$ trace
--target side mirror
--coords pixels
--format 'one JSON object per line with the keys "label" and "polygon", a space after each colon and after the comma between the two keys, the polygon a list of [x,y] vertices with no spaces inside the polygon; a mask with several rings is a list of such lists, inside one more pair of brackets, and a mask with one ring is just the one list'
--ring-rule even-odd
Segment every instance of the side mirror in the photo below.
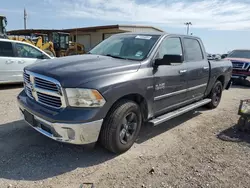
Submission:
{"label": "side mirror", "polygon": [[181,55],[163,55],[165,56],[161,59],[157,59],[155,60],[155,64],[156,66],[165,65],[171,65],[171,63],[182,63],[183,61],[183,56]]}

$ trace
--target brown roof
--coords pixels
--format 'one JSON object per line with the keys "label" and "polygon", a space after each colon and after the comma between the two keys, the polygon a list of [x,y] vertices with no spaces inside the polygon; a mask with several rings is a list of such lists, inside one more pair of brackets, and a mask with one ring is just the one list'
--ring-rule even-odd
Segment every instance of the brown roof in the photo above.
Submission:
{"label": "brown roof", "polygon": [[158,28],[152,26],[138,25],[118,25],[121,27],[125,27],[138,28],[151,28],[161,32],[165,32],[164,31]]}
{"label": "brown roof", "polygon": [[89,27],[75,28],[67,29],[63,29],[63,31],[68,32],[76,31],[77,29],[77,31],[88,32],[92,32],[103,29],[119,29],[119,27],[123,27],[138,28],[151,28],[161,32],[163,32],[163,30],[150,26],[136,25],[120,25],[116,24],[118,25],[112,25],[96,26]]}
{"label": "brown roof", "polygon": [[22,29],[20,30],[12,30],[7,32],[7,35],[30,35],[32,33],[41,33],[45,34],[55,32],[62,32],[62,30],[48,29],[28,29],[24,30],[26,29]]}
{"label": "brown roof", "polygon": [[97,30],[104,29],[118,29],[119,27],[119,25],[106,25],[104,26],[97,26],[87,27],[77,28],[63,29],[63,31],[68,32],[77,31],[75,30],[79,31],[81,31],[85,32],[83,31],[93,32]]}
{"label": "brown roof", "polygon": [[131,25],[105,25],[103,26],[94,26],[90,27],[74,28],[57,30],[55,29],[29,29],[23,30],[25,29],[19,30],[12,30],[7,32],[8,35],[28,35],[31,33],[43,33],[60,32],[70,32],[75,31],[90,32],[94,32],[98,30],[105,29],[119,29],[119,27],[123,27],[138,28],[151,28],[156,30],[157,31],[163,32],[163,31],[157,28],[150,26]]}

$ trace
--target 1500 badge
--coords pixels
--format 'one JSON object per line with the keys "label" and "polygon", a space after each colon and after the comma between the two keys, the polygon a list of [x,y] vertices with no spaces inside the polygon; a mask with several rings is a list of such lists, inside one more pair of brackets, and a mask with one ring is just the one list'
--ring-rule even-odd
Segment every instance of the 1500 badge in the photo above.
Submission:
{"label": "1500 badge", "polygon": [[155,85],[155,90],[158,90],[165,89],[165,83],[162,83]]}

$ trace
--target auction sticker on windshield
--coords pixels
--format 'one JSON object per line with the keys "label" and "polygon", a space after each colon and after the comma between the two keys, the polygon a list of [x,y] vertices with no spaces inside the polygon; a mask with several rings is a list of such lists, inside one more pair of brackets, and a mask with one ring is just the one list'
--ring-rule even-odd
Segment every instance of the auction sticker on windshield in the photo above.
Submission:
{"label": "auction sticker on windshield", "polygon": [[142,39],[149,40],[153,37],[152,36],[148,36],[138,35],[134,38],[138,39]]}
{"label": "auction sticker on windshield", "polygon": [[142,51],[138,51],[135,55],[137,57],[138,57],[142,56],[143,52]]}

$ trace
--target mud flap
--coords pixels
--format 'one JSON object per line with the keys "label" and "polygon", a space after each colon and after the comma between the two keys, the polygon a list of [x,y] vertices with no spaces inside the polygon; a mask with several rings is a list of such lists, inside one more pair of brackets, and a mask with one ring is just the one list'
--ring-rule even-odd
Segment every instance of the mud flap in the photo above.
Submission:
{"label": "mud flap", "polygon": [[228,90],[229,90],[232,85],[232,80],[231,78],[227,85],[225,89]]}

